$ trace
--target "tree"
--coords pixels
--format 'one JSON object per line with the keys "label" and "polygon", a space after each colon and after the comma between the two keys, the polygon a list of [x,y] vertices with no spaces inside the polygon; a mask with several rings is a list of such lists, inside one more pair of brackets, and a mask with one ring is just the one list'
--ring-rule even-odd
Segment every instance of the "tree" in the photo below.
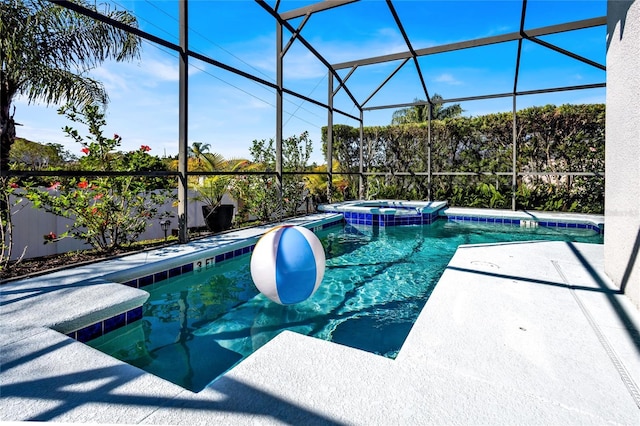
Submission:
{"label": "tree", "polygon": [[[223,196],[228,193],[232,184],[235,179],[233,175],[222,174],[220,175],[210,175],[203,178],[199,179],[197,184],[191,186],[197,193],[195,200],[201,201],[210,206],[212,211],[219,207],[222,203]],[[244,168],[249,166],[250,161],[243,159],[233,159],[227,160],[220,153],[199,152],[197,159],[201,162],[204,171],[211,172],[236,172]]]}
{"label": "tree", "polygon": [[[279,196],[276,178],[272,173],[271,174],[257,175],[242,176],[236,179],[233,190],[234,198],[245,201],[244,212],[257,217],[259,221],[267,222],[274,219],[277,215],[282,213],[286,216],[294,216],[305,199],[305,181],[297,175],[285,175],[282,180],[282,197]],[[292,136],[282,140],[282,166],[284,172],[299,172],[307,170],[307,166],[312,150],[312,143],[306,131],[298,136]],[[276,152],[275,139],[269,140],[254,140],[249,150],[253,161],[253,170],[261,169],[266,172],[275,172]]]}
{"label": "tree", "polygon": [[210,148],[210,144],[208,144],[201,142],[193,142],[191,146],[188,149],[188,161],[193,158],[195,160],[194,163],[195,169],[187,167],[189,171],[200,171],[204,170],[211,171],[206,168],[207,164],[202,164],[202,155],[207,154]]}
{"label": "tree", "polygon": [[31,141],[21,138],[16,138],[11,150],[10,157],[10,161],[11,167],[15,169],[38,170],[42,170],[51,167],[62,167],[68,162],[78,159],[67,151],[62,144],[50,143],[43,144]]}
{"label": "tree", "polygon": [[[100,22],[45,0],[4,0],[0,5],[0,62],[0,171],[8,170],[10,150],[16,136],[14,117],[15,107],[11,109],[14,99],[18,96],[23,96],[30,102],[42,101],[47,105],[69,102],[76,105],[89,105],[96,102],[106,104],[108,100],[104,85],[88,76],[88,71],[109,59],[120,61],[133,59],[139,56],[141,40],[136,36],[105,23]],[[132,27],[137,27],[136,18],[125,11],[111,10],[105,4],[100,11],[97,6],[84,0],[74,0],[78,4]]]}
{"label": "tree", "polygon": [[[391,124],[393,125],[415,123],[427,122],[429,117],[429,103],[416,105],[394,111]],[[459,117],[463,111],[462,107],[458,103],[445,107],[443,105],[443,97],[438,94],[434,94],[431,98],[432,111],[431,120],[441,120],[447,118]],[[414,103],[427,102],[416,98]]]}
{"label": "tree", "polygon": [[210,144],[208,144],[201,142],[193,142],[191,147],[188,147],[188,150],[189,156],[197,157],[208,152],[210,148]]}

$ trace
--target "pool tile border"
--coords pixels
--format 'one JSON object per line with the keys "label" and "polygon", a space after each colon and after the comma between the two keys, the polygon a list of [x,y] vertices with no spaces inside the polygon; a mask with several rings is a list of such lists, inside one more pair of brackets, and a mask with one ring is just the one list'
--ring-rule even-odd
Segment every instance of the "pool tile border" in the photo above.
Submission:
{"label": "pool tile border", "polygon": [[[121,283],[134,288],[141,288],[187,273],[191,272],[200,268],[204,268],[245,254],[250,253],[254,250],[256,243],[228,251],[217,253],[208,258],[203,258],[199,260],[166,270],[143,276]],[[339,219],[311,228],[312,232],[316,232],[343,223],[343,219]],[[200,261],[201,265],[197,266]]]}
{"label": "pool tile border", "polygon": [[[142,305],[131,310],[89,325],[66,335],[80,342],[84,343],[88,342],[105,334],[141,319],[143,315]],[[196,265],[199,261],[195,261],[165,270],[126,281],[121,284],[140,289],[153,284],[196,270]],[[200,266],[203,268],[252,252],[256,244],[254,243],[245,246],[221,253],[217,253],[206,259],[201,260],[201,262],[210,259],[214,261]],[[326,222],[311,228],[314,233],[324,229],[344,223],[344,218],[340,218]]]}
{"label": "pool tile border", "polygon": [[352,225],[378,226],[383,227],[413,225],[426,225],[431,224],[440,218],[445,219],[451,222],[465,222],[485,224],[507,225],[525,227],[531,227],[566,228],[585,229],[592,230],[601,234],[604,233],[603,227],[588,223],[582,223],[571,221],[527,220],[523,219],[503,217],[448,215],[436,211],[436,212],[417,214],[390,215],[369,213],[353,212],[342,212],[346,223]]}
{"label": "pool tile border", "polygon": [[506,225],[521,226],[521,220],[519,219],[492,217],[465,216],[464,216],[442,216],[447,218],[445,219],[450,222],[467,222],[476,223],[493,224]]}
{"label": "pool tile border", "polygon": [[106,319],[102,321],[89,325],[70,333],[67,333],[66,335],[80,342],[85,343],[112,331],[137,321],[141,319],[143,314],[142,305],[131,310]]}
{"label": "pool tile border", "polygon": [[529,220],[509,218],[497,217],[469,216],[451,215],[451,216],[444,214],[446,215],[440,216],[451,222],[467,222],[476,223],[495,224],[510,225],[524,227],[536,227],[559,228],[585,229],[592,230],[601,234],[605,233],[603,227],[588,223],[573,222],[554,220],[556,221],[540,220]]}
{"label": "pool tile border", "polygon": [[[343,222],[350,225],[381,226],[379,227],[414,225],[428,225],[440,219],[445,219],[451,222],[464,222],[519,226],[535,226],[567,228],[587,229],[603,233],[603,229],[594,224],[556,221],[531,221],[512,218],[499,217],[466,216],[456,215],[449,216],[438,211],[416,214],[393,215],[353,212],[342,212],[343,219],[336,220],[311,228],[314,233]],[[218,253],[211,257],[187,263],[177,267],[136,278],[123,283],[125,285],[136,288],[142,288],[195,270],[199,267],[206,267],[252,252],[256,244],[249,245],[225,252]],[[206,263],[210,258],[211,262]],[[198,267],[198,262],[202,262]]]}
{"label": "pool tile border", "polygon": [[[314,233],[342,223],[350,225],[360,225],[384,227],[414,225],[428,225],[438,220],[446,220],[452,222],[465,222],[486,224],[520,226],[536,226],[565,228],[588,229],[602,234],[604,230],[599,226],[587,223],[568,222],[558,221],[526,220],[503,217],[448,215],[442,210],[432,212],[411,214],[391,215],[355,212],[335,212],[343,215],[341,218],[310,228]],[[204,262],[199,267],[204,268],[252,252],[255,247],[255,243],[228,251],[214,254],[210,257],[133,279],[121,284],[136,288],[142,288],[198,269],[198,262]],[[81,342],[85,343],[109,332],[134,322],[142,318],[142,305],[133,309],[82,328],[66,335]]]}

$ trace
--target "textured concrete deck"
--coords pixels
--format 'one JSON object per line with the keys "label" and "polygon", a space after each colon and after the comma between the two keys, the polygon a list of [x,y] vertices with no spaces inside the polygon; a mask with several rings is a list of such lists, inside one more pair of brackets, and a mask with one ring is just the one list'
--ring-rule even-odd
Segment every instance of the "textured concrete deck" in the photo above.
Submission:
{"label": "textured concrete deck", "polygon": [[[289,332],[284,332],[197,395],[114,359],[48,328],[47,313],[12,309],[19,288],[24,298],[24,283],[2,285],[0,403],[0,421],[39,420],[88,423],[211,424],[612,424],[640,424],[640,337],[640,314],[627,298],[618,292],[603,273],[603,246],[553,242],[460,246],[395,360]],[[41,299],[37,309],[46,310],[53,292],[29,293],[29,300]],[[59,304],[51,304],[53,310],[61,309]]]}

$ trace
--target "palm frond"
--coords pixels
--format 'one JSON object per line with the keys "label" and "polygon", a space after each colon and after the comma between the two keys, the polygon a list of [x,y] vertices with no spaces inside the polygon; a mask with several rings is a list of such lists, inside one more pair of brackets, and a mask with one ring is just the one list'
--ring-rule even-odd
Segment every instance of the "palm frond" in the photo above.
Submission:
{"label": "palm frond", "polygon": [[42,101],[47,104],[59,104],[69,102],[73,104],[85,105],[95,103],[107,104],[108,100],[108,95],[102,83],[91,78],[75,74],[69,71],[60,69],[42,67],[38,67],[28,70],[34,74],[28,76],[22,86],[22,94],[25,95],[30,102]]}
{"label": "palm frond", "polygon": [[[127,32],[75,12],[45,0],[10,0],[0,3],[0,29],[2,85],[11,89],[7,94],[9,104],[15,95],[22,94],[31,102],[42,101],[48,104],[66,101],[82,104],[107,102],[108,98],[102,85],[86,75],[87,71],[98,66],[106,60],[122,61],[138,58],[141,44],[140,38]],[[75,0],[81,5],[132,27],[137,27],[136,18],[125,11],[112,10],[107,4],[99,7],[84,0]]]}
{"label": "palm frond", "polygon": [[226,161],[222,155],[218,153],[201,153],[196,157],[203,161],[207,171],[221,171],[224,167]]}

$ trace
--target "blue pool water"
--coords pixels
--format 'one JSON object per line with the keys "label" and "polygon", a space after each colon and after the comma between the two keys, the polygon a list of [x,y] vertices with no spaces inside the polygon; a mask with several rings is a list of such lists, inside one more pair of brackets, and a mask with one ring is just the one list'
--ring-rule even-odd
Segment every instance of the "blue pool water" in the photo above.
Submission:
{"label": "blue pool water", "polygon": [[398,226],[380,230],[370,227],[356,228],[348,225],[329,228],[318,233],[326,252],[327,262],[324,280],[316,293],[304,303],[282,307],[259,294],[252,283],[249,267],[250,253],[217,264],[207,269],[185,274],[145,287],[151,295],[144,307],[143,319],[89,342],[95,348],[193,391],[198,391],[284,330],[290,330],[392,358],[396,357],[412,326],[457,247],[464,244],[535,240],[557,240],[602,243],[602,235],[590,230],[575,229],[523,228],[501,225],[462,224],[441,220],[426,226]]}

